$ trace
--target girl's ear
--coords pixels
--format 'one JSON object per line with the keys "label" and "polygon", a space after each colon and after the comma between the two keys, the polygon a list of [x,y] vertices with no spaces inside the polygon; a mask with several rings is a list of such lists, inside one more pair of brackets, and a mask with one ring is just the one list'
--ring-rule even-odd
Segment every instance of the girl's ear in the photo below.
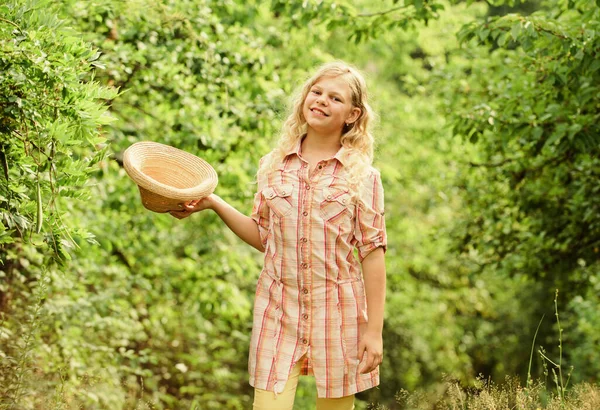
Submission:
{"label": "girl's ear", "polygon": [[361,113],[362,112],[360,108],[356,107],[353,107],[345,122],[349,125],[354,123],[359,117]]}

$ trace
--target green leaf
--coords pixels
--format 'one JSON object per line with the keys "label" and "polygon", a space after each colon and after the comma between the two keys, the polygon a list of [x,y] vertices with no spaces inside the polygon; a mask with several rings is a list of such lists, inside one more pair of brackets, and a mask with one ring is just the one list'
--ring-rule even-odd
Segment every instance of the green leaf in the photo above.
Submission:
{"label": "green leaf", "polygon": [[537,127],[533,127],[531,133],[533,139],[538,141],[543,134],[543,128],[541,127],[535,126]]}
{"label": "green leaf", "polygon": [[484,42],[490,34],[491,30],[487,28],[483,27],[477,31],[477,34],[482,42]]}
{"label": "green leaf", "polygon": [[506,43],[508,39],[508,33],[504,32],[503,32],[498,35],[497,42],[500,47],[503,47]]}
{"label": "green leaf", "polygon": [[565,135],[567,131],[567,125],[565,124],[559,124],[555,129],[550,136],[546,141],[544,145],[545,147],[550,146],[559,142]]}
{"label": "green leaf", "polygon": [[514,23],[510,31],[512,39],[515,41],[517,41],[521,32],[522,28],[522,26],[521,22]]}

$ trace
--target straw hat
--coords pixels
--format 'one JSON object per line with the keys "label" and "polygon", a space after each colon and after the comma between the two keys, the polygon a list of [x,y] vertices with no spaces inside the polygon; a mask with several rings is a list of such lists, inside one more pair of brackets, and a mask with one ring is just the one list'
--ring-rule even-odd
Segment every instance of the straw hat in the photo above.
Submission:
{"label": "straw hat", "polygon": [[198,157],[189,153],[173,147],[155,142],[145,141],[135,143],[125,150],[123,157],[123,162],[125,170],[138,186],[144,207],[152,211],[160,213],[168,212],[172,210],[181,210],[183,202],[206,197],[214,191],[218,181],[217,174],[210,164]]}

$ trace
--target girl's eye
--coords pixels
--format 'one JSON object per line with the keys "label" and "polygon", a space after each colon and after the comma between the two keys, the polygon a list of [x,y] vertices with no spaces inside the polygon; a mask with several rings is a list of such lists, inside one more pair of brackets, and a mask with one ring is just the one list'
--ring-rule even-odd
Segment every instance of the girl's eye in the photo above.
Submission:
{"label": "girl's eye", "polygon": [[338,102],[342,101],[337,97],[333,97],[333,100]]}
{"label": "girl's eye", "polygon": [[316,90],[312,90],[312,93],[318,95],[320,95],[320,91]]}

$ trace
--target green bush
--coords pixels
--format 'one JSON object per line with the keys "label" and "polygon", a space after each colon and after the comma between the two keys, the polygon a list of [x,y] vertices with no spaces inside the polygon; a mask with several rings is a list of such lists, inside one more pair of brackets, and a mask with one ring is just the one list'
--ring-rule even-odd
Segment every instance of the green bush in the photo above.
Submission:
{"label": "green bush", "polygon": [[106,145],[99,129],[111,121],[105,102],[116,97],[116,91],[93,80],[92,72],[99,53],[56,17],[54,3],[47,1],[8,1],[0,5],[0,157],[2,164],[0,191],[0,258],[1,262],[0,303],[0,350],[2,357],[0,376],[0,405],[9,407],[18,403],[31,408],[36,399],[31,396],[30,377],[35,368],[38,357],[35,353],[41,337],[40,328],[49,321],[43,306],[47,294],[51,272],[57,272],[57,264],[63,264],[71,257],[68,249],[78,247],[82,241],[94,242],[93,236],[80,225],[72,223],[70,211],[76,202],[89,199],[89,192],[86,183],[106,154]]}

